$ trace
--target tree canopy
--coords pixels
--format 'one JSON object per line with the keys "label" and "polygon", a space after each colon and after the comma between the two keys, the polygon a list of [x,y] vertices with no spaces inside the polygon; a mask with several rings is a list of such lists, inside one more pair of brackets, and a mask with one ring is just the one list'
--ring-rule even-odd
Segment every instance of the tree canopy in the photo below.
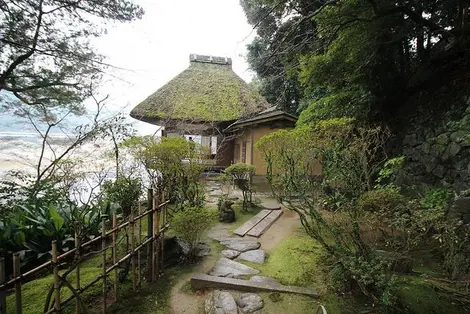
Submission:
{"label": "tree canopy", "polygon": [[104,62],[104,57],[95,51],[89,39],[105,34],[107,24],[111,22],[125,22],[140,18],[144,13],[142,8],[129,0],[117,0],[113,1],[101,0],[84,1],[78,0],[0,0],[0,21],[1,25],[0,40],[1,45],[0,56],[0,91],[12,92],[23,103],[48,107],[66,106],[80,112],[83,99],[90,95],[90,90],[95,88],[97,80],[108,65]]}
{"label": "tree canopy", "polygon": [[[406,106],[417,96],[430,95],[441,87],[461,83],[466,77],[469,65],[465,58],[468,54],[468,2],[431,0],[422,1],[362,0],[315,1],[290,0],[286,1],[262,0],[241,0],[248,20],[257,30],[257,37],[249,47],[248,61],[262,81],[262,92],[269,100],[276,99],[282,102],[281,106],[301,111],[305,108],[299,123],[313,123],[322,119],[349,116],[364,120],[387,121]],[[295,98],[282,98],[290,82],[294,82]]]}

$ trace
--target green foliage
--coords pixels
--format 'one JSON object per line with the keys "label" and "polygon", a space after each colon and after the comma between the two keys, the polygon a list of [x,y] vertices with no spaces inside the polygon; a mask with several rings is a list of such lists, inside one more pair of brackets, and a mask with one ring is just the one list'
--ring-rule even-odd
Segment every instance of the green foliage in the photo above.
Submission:
{"label": "green foliage", "polygon": [[373,212],[373,213],[389,215],[398,210],[404,210],[407,204],[407,200],[397,189],[389,188],[384,188],[365,192],[365,193],[360,196],[356,203],[359,209],[363,211]]}
{"label": "green foliage", "polygon": [[382,168],[379,172],[376,181],[377,183],[376,188],[383,186],[387,186],[392,187],[398,172],[402,170],[404,163],[405,159],[404,155],[387,160],[384,164]]}
{"label": "green foliage", "polygon": [[171,223],[171,229],[175,235],[179,237],[188,243],[190,247],[189,257],[190,259],[194,257],[196,247],[204,233],[215,221],[215,214],[204,207],[186,207],[174,214]]}
{"label": "green foliage", "polygon": [[202,187],[199,182],[199,177],[205,166],[202,162],[209,154],[207,148],[202,146],[178,137],[164,137],[159,140],[150,136],[145,137],[133,137],[123,142],[122,146],[130,150],[131,154],[144,166],[153,187],[157,189],[161,195],[168,196],[171,201],[181,207],[186,205],[191,206],[201,206],[204,200],[204,195]]}
{"label": "green foliage", "polygon": [[444,209],[447,204],[451,196],[450,192],[448,189],[440,188],[436,188],[432,189],[428,189],[424,194],[420,201],[420,204],[423,208],[431,210],[436,209]]}
{"label": "green foliage", "polygon": [[135,206],[141,194],[142,187],[140,179],[134,178],[128,178],[120,177],[114,181],[107,181],[103,182],[103,189],[104,197],[107,201],[117,203],[120,207],[124,215],[126,216],[130,215],[133,206]]}
{"label": "green foliage", "polygon": [[[0,82],[0,91],[8,91],[14,94],[16,98],[22,102],[32,106],[40,105],[41,110],[48,110],[54,107],[66,107],[78,113],[83,111],[82,101],[89,96],[104,70],[103,58],[90,43],[91,39],[99,36],[104,33],[106,24],[113,21],[122,22],[131,21],[142,17],[143,12],[142,8],[131,1],[123,0],[109,2],[97,1],[88,1],[83,3],[69,2],[65,4],[59,0],[30,2],[26,0],[4,2],[0,8],[4,18],[3,23],[3,44],[5,48],[1,50],[0,55],[2,60]],[[12,102],[9,98],[5,97],[6,102]]]}

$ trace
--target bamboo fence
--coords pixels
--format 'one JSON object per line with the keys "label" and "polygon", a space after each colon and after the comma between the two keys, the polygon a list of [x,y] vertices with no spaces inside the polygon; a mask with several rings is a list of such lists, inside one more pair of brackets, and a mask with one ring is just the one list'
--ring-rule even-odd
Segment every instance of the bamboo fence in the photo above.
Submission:
{"label": "bamboo fence", "polygon": [[[80,239],[75,234],[75,248],[62,254],[58,253],[56,240],[51,243],[52,251],[52,256],[51,260],[31,270],[21,273],[20,253],[14,253],[12,257],[13,265],[13,275],[11,279],[6,278],[6,262],[5,258],[0,258],[0,314],[7,314],[7,296],[14,295],[15,303],[15,313],[19,314],[23,312],[22,284],[29,280],[34,280],[46,270],[52,271],[53,278],[49,292],[46,296],[44,308],[42,313],[60,313],[64,306],[75,300],[75,313],[87,313],[87,309],[81,297],[84,292],[101,280],[102,286],[102,313],[106,313],[109,301],[109,293],[112,293],[112,300],[119,301],[119,267],[130,259],[130,273],[133,291],[137,291],[141,285],[143,264],[141,251],[147,251],[147,270],[146,281],[155,282],[163,270],[163,257],[164,234],[169,226],[167,220],[167,205],[169,201],[159,203],[158,199],[154,198],[153,190],[149,188],[147,197],[148,205],[147,210],[143,212],[140,205],[136,216],[132,212],[128,220],[118,225],[116,214],[111,217],[102,216],[102,234],[85,243],[80,244]],[[80,264],[82,264],[86,249],[101,244],[101,250],[94,254],[102,254],[102,273],[86,284],[80,283]],[[129,229],[130,245],[123,257],[118,258],[118,244],[119,232],[127,228]],[[75,264],[64,272],[60,267],[65,260],[74,257]],[[142,236],[142,220],[147,216],[148,228],[145,240]],[[75,273],[75,284],[69,282],[65,276],[74,270]],[[60,293],[64,289],[68,289],[72,293],[69,297],[63,298]],[[114,276],[112,290],[109,285],[109,277],[112,272]],[[111,230],[106,230],[107,222],[110,218],[111,224]],[[111,249],[111,259],[107,253]]]}

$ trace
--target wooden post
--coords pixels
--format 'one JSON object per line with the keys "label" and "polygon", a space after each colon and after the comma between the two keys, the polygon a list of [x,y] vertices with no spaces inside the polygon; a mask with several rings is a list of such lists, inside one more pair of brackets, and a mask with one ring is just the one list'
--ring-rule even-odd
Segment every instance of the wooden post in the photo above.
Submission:
{"label": "wooden post", "polygon": [[[161,233],[160,245],[161,243],[160,256],[161,254],[160,261],[160,272],[163,273],[164,267],[164,249],[165,233],[163,230]],[[162,209],[161,214],[161,219],[162,221],[160,225],[161,225],[163,229],[166,225],[167,221],[167,204],[165,204]],[[163,194],[163,197],[162,202],[165,202],[165,197],[164,199],[165,194]]]}
{"label": "wooden post", "polygon": [[[147,281],[150,282],[152,281],[152,272],[153,268],[152,264],[153,260],[152,258],[153,254],[153,250],[152,241],[150,241],[147,245]],[[147,239],[149,239],[153,237],[153,222],[152,215],[150,214],[148,215],[147,216],[148,225],[147,234]],[[153,202],[153,189],[149,188],[151,189],[148,189],[147,198],[148,205],[147,206],[148,210],[152,210]]]}
{"label": "wooden post", "polygon": [[153,215],[154,223],[153,221],[154,227],[154,231],[153,229],[154,237],[153,245],[154,249],[154,259],[153,264],[154,268],[153,273],[153,281],[157,281],[156,280],[159,275],[159,262],[160,242],[159,244],[160,238],[160,231],[159,220],[160,210],[158,207],[159,203],[158,200],[158,196],[154,198],[154,210]]}
{"label": "wooden post", "polygon": [[60,287],[61,285],[59,275],[59,271],[57,247],[57,241],[53,240],[55,241],[52,241],[52,262],[53,266],[54,286],[54,307],[55,311],[60,313],[61,309],[61,304]]}
{"label": "wooden post", "polygon": [[[81,286],[80,273],[80,263],[78,263],[75,270],[76,274],[76,290],[79,291]],[[77,232],[75,234],[75,245],[77,257],[77,260],[79,260],[80,256],[80,245],[79,236]],[[78,298],[76,298],[76,313],[79,314],[81,310],[80,303],[80,299]]]}
{"label": "wooden post", "polygon": [[[138,263],[138,286],[142,285],[141,284],[141,251],[139,250],[137,254],[138,254],[138,259],[137,257]],[[142,242],[142,218],[140,218],[139,221],[139,231],[138,244],[140,245]],[[138,214],[140,217],[141,211],[141,203],[139,200],[138,207]]]}
{"label": "wooden post", "polygon": [[133,291],[137,291],[136,278],[136,269],[135,248],[135,229],[134,225],[135,225],[134,217],[134,213],[135,212],[131,211],[130,220],[130,226],[131,246],[131,253],[132,281]]}
{"label": "wooden post", "polygon": [[102,312],[106,314],[107,307],[106,285],[107,287],[106,263],[106,217],[102,215],[102,233],[101,237],[102,249],[102,271],[103,285],[102,290],[103,296],[103,303]]}
{"label": "wooden post", "polygon": [[[14,284],[15,290],[16,311],[17,314],[21,314],[22,312],[22,292],[21,281],[19,280]],[[21,275],[20,262],[20,255],[18,252],[13,254],[13,275],[15,279]]]}
{"label": "wooden post", "polygon": [[[115,230],[112,235],[112,244],[113,262],[114,266],[117,262],[117,230]],[[114,301],[118,301],[118,296],[119,290],[118,292],[119,279],[118,272],[118,268],[117,266],[114,270]],[[112,216],[112,229],[115,229],[117,225],[117,217],[115,213]]]}
{"label": "wooden post", "polygon": [[[2,257],[0,259],[0,284],[2,284],[6,282],[6,271],[5,267],[6,267],[5,263],[5,259],[6,258]],[[6,314],[6,291],[3,289],[1,289],[0,292],[0,314]]]}

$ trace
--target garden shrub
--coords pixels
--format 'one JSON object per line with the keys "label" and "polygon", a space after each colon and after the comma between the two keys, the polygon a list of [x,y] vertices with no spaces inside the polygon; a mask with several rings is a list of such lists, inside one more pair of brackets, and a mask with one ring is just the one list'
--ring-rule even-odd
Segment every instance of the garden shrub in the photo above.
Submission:
{"label": "garden shrub", "polygon": [[118,204],[120,207],[124,216],[129,216],[131,212],[133,206],[135,206],[141,194],[142,185],[140,179],[134,178],[127,178],[121,177],[113,181],[105,181],[103,184],[103,191],[105,199],[111,202]]}
{"label": "garden shrub", "polygon": [[171,228],[176,236],[187,242],[189,245],[189,252],[188,259],[192,260],[195,256],[195,250],[204,233],[215,221],[215,214],[204,207],[185,207],[173,215],[171,223]]}
{"label": "garden shrub", "polygon": [[360,210],[378,213],[385,213],[383,214],[391,213],[398,209],[403,209],[407,202],[406,198],[396,189],[392,188],[385,188],[382,189],[367,191],[358,198],[357,205]]}

